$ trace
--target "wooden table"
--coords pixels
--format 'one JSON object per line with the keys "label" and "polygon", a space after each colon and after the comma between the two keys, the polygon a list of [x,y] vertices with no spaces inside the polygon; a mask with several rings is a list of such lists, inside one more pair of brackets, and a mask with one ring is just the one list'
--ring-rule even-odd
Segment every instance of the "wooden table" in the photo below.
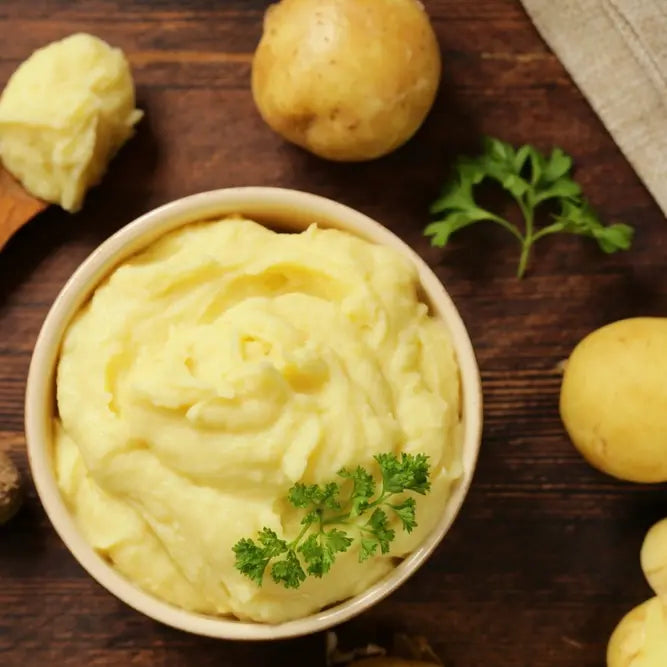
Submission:
{"label": "wooden table", "polygon": [[[597,473],[582,461],[567,440],[558,417],[559,365],[580,338],[594,328],[621,317],[667,312],[667,227],[663,216],[555,57],[545,47],[518,3],[511,0],[426,0],[444,53],[445,75],[439,99],[427,123],[411,143],[390,157],[361,166],[328,164],[282,142],[258,118],[249,90],[251,55],[259,37],[266,0],[135,0],[35,1],[5,0],[0,6],[0,82],[35,48],[74,31],[89,31],[126,50],[134,68],[140,106],[147,111],[134,140],[119,154],[102,186],[90,193],[84,210],[73,217],[53,207],[18,234],[0,255],[0,446],[9,449],[24,470],[23,391],[31,350],[47,309],[69,275],[87,254],[112,232],[154,206],[193,192],[252,183],[300,188],[335,198],[380,220],[420,252],[444,281],[465,319],[478,354],[485,390],[485,435],[477,474],[465,507],[450,534],[425,567],[388,600],[339,630],[343,642],[352,643],[402,630],[424,634],[449,666],[601,666],[608,637],[621,615],[650,595],[637,560],[643,535],[652,522],[667,514],[666,488],[623,484]],[[252,645],[203,639],[160,626],[116,601],[83,571],[56,536],[32,488],[22,514],[0,532],[0,665],[9,666],[151,665],[323,665],[324,637],[318,636],[282,643]],[[529,277],[520,283],[513,276],[518,253],[510,236],[483,226],[460,235],[446,252],[431,249],[421,235],[430,201],[435,197],[455,153],[474,147],[482,132],[546,148],[556,143],[576,157],[579,179],[604,216],[633,222],[638,232],[633,251],[606,257],[589,241],[574,237],[550,237],[538,246]]]}

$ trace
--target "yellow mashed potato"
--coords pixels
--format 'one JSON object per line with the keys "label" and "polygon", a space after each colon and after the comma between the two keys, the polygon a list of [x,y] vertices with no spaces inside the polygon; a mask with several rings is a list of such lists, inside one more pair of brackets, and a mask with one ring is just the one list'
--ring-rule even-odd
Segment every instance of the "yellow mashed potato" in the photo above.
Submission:
{"label": "yellow mashed potato", "polygon": [[[458,369],[448,332],[417,298],[418,277],[412,264],[389,248],[374,245],[343,232],[312,227],[300,234],[278,234],[252,221],[236,218],[190,225],[168,235],[115,270],[71,324],[65,336],[57,373],[56,471],[59,485],[82,531],[93,547],[134,583],[162,599],[190,610],[268,622],[297,618],[366,589],[418,545],[439,518],[454,480],[461,476]],[[233,544],[267,526],[289,539],[298,532],[301,513],[286,504],[287,491],[295,482],[318,483],[333,481],[340,467],[361,465],[375,471],[374,454],[391,451],[428,454],[432,468],[432,492],[417,499],[418,528],[410,535],[398,529],[391,553],[359,564],[357,546],[339,556],[331,572],[320,579],[309,577],[298,590],[288,590],[266,578],[261,588],[234,569]]]}
{"label": "yellow mashed potato", "polygon": [[61,205],[65,210],[76,211],[81,207],[87,189],[100,181],[111,158],[132,134],[134,126],[143,113],[136,109],[134,87],[128,63],[121,50],[112,48],[102,40],[87,34],[76,34],[36,50],[13,74],[0,98],[0,157],[4,165],[33,196]]}

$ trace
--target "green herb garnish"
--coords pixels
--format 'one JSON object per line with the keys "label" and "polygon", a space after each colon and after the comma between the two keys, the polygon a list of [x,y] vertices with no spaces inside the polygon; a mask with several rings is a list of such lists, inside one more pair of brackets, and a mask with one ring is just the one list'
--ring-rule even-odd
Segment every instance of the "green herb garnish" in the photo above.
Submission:
{"label": "green herb garnish", "polygon": [[[605,253],[627,250],[632,244],[633,228],[620,222],[605,227],[582,194],[581,188],[571,177],[572,159],[557,147],[547,157],[528,144],[515,149],[509,144],[494,138],[485,138],[483,154],[475,158],[461,157],[455,162],[455,176],[445,187],[440,197],[431,207],[431,214],[443,216],[427,226],[424,233],[431,238],[432,246],[444,247],[453,233],[477,222],[487,221],[499,224],[513,235],[522,246],[517,275],[520,279],[524,275],[533,244],[542,237],[559,232],[571,233],[594,238]],[[490,179],[500,184],[516,201],[524,219],[523,230],[508,220],[479,206],[474,199],[474,188],[486,179]],[[551,223],[538,229],[535,224],[536,208],[548,201],[556,204],[557,211]]]}
{"label": "green herb garnish", "polygon": [[[408,491],[424,495],[430,490],[428,457],[422,454],[412,455],[403,453],[400,458],[389,453],[374,456],[381,474],[380,491],[373,475],[360,466],[353,470],[342,469],[338,474],[343,481],[319,485],[296,484],[288,491],[288,500],[292,506],[305,512],[300,533],[290,543],[282,539],[271,529],[264,527],[257,535],[255,540],[247,538],[239,540],[233,547],[236,568],[259,585],[263,582],[265,571],[271,562],[270,573],[273,581],[289,588],[298,588],[308,575],[320,578],[330,570],[338,553],[348,551],[356,537],[359,541],[359,563],[379,553],[387,554],[395,535],[388,514],[397,518],[404,531],[410,532],[417,526],[415,498],[410,497],[396,500],[392,497]],[[333,526],[344,526],[345,530]]]}

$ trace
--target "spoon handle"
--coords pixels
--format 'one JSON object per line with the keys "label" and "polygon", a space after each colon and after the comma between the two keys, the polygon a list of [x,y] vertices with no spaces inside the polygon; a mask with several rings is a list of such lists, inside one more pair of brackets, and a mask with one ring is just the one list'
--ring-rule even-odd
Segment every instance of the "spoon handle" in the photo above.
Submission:
{"label": "spoon handle", "polygon": [[0,165],[0,251],[15,232],[40,212],[47,208],[47,203],[30,195],[13,177],[13,176]]}

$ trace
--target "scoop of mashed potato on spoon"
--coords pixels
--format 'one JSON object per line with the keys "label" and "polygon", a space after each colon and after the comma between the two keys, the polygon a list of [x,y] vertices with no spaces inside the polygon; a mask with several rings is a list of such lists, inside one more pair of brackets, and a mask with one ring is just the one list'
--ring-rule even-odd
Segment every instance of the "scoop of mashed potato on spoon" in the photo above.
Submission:
{"label": "scoop of mashed potato on spoon", "polygon": [[87,34],[75,34],[36,50],[12,75],[0,99],[0,157],[5,167],[33,196],[59,205],[72,213],[80,208],[87,190],[101,180],[112,157],[132,135],[134,126],[142,116],[142,112],[135,108],[135,90],[128,62],[120,49],[113,48],[98,38]]}

